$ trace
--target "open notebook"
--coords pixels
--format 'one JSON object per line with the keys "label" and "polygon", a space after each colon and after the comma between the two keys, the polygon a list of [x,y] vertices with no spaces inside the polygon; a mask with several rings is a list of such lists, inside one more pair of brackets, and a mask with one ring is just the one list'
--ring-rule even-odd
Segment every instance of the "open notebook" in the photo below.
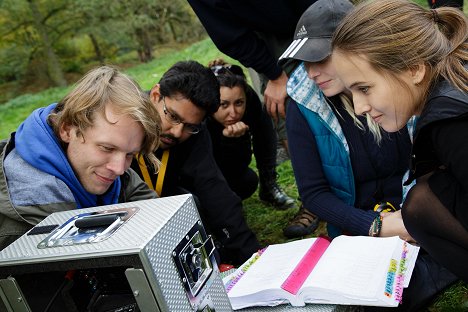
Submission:
{"label": "open notebook", "polygon": [[294,241],[282,244],[270,245],[265,249],[256,253],[237,270],[223,279],[229,298],[234,309],[256,306],[271,306],[288,303],[294,306],[302,306],[307,303],[385,306],[397,306],[401,300],[404,287],[408,286],[417,256],[420,248],[405,242],[398,237],[384,238],[360,236],[346,236],[342,235],[334,239],[331,243],[326,238],[312,238]]}

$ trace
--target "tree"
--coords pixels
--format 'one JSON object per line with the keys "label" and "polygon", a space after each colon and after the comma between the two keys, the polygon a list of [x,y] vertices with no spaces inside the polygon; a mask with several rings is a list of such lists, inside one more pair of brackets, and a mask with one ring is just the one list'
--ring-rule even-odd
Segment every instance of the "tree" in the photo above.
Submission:
{"label": "tree", "polygon": [[55,51],[55,45],[60,37],[66,32],[67,22],[69,19],[64,16],[67,8],[66,1],[56,0],[51,1],[31,0],[22,0],[16,1],[10,0],[6,0],[1,3],[0,11],[1,17],[5,22],[1,26],[0,36],[5,42],[3,52],[13,50],[18,46],[22,47],[22,52],[27,52],[28,56],[22,59],[23,66],[27,72],[34,64],[45,64],[44,68],[46,76],[54,86],[63,86],[67,84],[57,55]]}
{"label": "tree", "polygon": [[24,85],[37,85],[43,82],[43,87],[66,85],[65,73],[73,72],[82,73],[82,68],[88,67],[88,64],[115,62],[118,56],[136,51],[141,62],[149,62],[153,57],[153,51],[158,45],[170,42],[192,42],[200,39],[204,31],[187,2],[183,0],[117,0],[113,1],[91,0],[0,0],[0,57],[3,61],[0,65],[0,83],[13,80],[22,81]]}
{"label": "tree", "polygon": [[58,59],[55,53],[48,33],[46,24],[47,18],[44,18],[39,10],[39,9],[35,0],[27,0],[29,4],[34,25],[37,31],[42,42],[41,44],[43,52],[46,62],[47,66],[48,74],[54,85],[59,86],[66,86],[67,84]]}

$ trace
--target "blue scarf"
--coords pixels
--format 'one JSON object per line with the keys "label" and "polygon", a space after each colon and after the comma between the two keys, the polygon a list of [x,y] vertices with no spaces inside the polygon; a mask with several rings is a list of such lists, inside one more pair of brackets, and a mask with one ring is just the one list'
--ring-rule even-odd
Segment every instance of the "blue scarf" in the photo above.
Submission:
{"label": "blue scarf", "polygon": [[47,122],[47,118],[56,106],[56,104],[52,104],[47,107],[36,109],[19,127],[15,136],[15,144],[18,154],[27,162],[32,166],[40,170],[56,177],[64,182],[69,188],[73,194],[78,208],[84,208],[117,203],[121,186],[120,178],[117,178],[107,192],[100,196],[100,204],[97,203],[98,196],[90,193],[85,190],[77,178],[52,128]]}

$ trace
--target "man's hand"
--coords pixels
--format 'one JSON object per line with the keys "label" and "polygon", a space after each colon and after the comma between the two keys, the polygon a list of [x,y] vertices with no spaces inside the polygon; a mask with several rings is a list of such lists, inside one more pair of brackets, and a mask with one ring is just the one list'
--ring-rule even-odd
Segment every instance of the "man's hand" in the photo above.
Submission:
{"label": "man's hand", "polygon": [[282,73],[277,79],[268,81],[266,88],[264,92],[264,100],[266,107],[267,111],[276,123],[278,120],[279,116],[286,117],[285,100],[287,96],[286,86],[288,78],[285,72]]}
{"label": "man's hand", "polygon": [[238,137],[242,136],[247,132],[249,128],[248,125],[247,125],[241,121],[240,121],[236,123],[228,126],[224,129],[223,128],[223,132],[222,132],[225,137]]}

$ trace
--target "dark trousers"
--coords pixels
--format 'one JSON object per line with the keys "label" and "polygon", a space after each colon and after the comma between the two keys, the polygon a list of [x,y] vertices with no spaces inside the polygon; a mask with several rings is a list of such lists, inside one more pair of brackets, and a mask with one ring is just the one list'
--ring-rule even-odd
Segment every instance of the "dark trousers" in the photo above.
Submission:
{"label": "dark trousers", "polygon": [[229,175],[225,177],[231,189],[243,200],[250,197],[257,189],[259,180],[257,175],[251,168],[247,168],[244,172],[242,172],[235,174]]}

